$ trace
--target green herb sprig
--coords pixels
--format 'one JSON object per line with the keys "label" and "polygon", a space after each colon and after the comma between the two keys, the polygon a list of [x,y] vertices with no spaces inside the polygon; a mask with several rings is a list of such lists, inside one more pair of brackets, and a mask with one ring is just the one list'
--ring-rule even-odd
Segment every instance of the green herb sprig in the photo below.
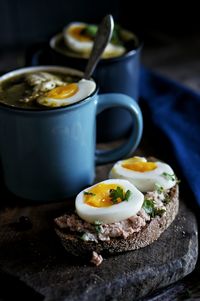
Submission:
{"label": "green herb sprig", "polygon": [[163,171],[162,176],[168,180],[175,181],[176,181],[176,177],[175,174],[170,174],[166,172],[164,172]]}
{"label": "green herb sprig", "polygon": [[92,38],[95,38],[96,34],[98,30],[98,26],[94,25],[88,25],[80,32],[84,35],[86,35]]}
{"label": "green herb sprig", "polygon": [[171,180],[176,182],[177,184],[181,182],[176,176],[175,174],[171,174],[164,172],[162,174],[163,178],[164,176],[167,180]]}
{"label": "green herb sprig", "polygon": [[156,190],[158,194],[162,194],[164,192],[164,188],[158,183],[155,183]]}
{"label": "green herb sprig", "polygon": [[113,204],[117,204],[119,199],[122,201],[128,201],[131,195],[131,191],[129,190],[128,189],[124,195],[124,193],[122,188],[118,186],[117,187],[116,189],[110,189],[110,191],[109,195]]}
{"label": "green herb sprig", "polygon": [[[111,39],[111,43],[115,45],[123,45],[122,40],[120,38],[120,34],[121,30],[120,26],[115,24],[114,27]],[[86,35],[91,38],[94,39],[96,35],[98,30],[98,26],[96,25],[88,25],[82,29],[81,33],[82,35]]]}
{"label": "green herb sprig", "polygon": [[110,189],[110,193],[109,195],[113,203],[113,204],[117,204],[118,203],[118,199],[121,199],[121,202],[124,198],[124,196],[123,189],[118,186],[117,187],[116,189]]}
{"label": "green herb sprig", "polygon": [[153,218],[158,215],[158,216],[162,216],[165,211],[166,211],[165,209],[157,208],[155,206],[154,200],[152,199],[144,199],[144,201],[142,207],[145,211],[148,214]]}
{"label": "green herb sprig", "polygon": [[157,193],[160,194],[164,193],[162,194],[164,194],[164,199],[162,201],[164,205],[166,205],[170,203],[171,199],[167,192],[168,191],[163,190],[165,189],[160,185],[161,184],[155,183]]}
{"label": "green herb sprig", "polygon": [[131,195],[131,191],[129,190],[127,190],[125,194],[124,201],[128,201]]}
{"label": "green herb sprig", "polygon": [[98,234],[101,233],[102,227],[101,229],[102,222],[97,220],[95,222],[94,221],[95,229]]}

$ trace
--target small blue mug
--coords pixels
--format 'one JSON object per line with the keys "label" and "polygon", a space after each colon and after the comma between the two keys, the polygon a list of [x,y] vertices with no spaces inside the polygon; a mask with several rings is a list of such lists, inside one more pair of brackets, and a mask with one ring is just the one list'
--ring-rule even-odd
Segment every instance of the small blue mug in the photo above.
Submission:
{"label": "small blue mug", "polygon": [[[98,94],[98,89],[88,97],[74,104],[65,107],[33,110],[14,107],[8,105],[0,104],[0,157],[2,165],[5,184],[10,191],[21,198],[40,201],[50,201],[57,200],[72,196],[76,194],[85,187],[93,183],[95,176],[95,164],[102,164],[117,160],[122,157],[131,153],[135,150],[141,139],[143,123],[140,109],[135,101],[127,95],[119,94]],[[113,107],[122,107],[128,110],[131,116],[132,122],[132,129],[129,139],[121,146],[112,150],[96,150],[96,115],[105,110]],[[0,82],[28,72],[47,71],[60,72],[73,75],[82,76],[82,72],[69,68],[54,66],[41,66],[24,68],[10,72],[0,77]]]}
{"label": "small blue mug", "polygon": [[[130,96],[136,101],[138,100],[139,84],[140,58],[142,44],[139,38],[135,34],[135,38],[137,46],[135,49],[131,49],[122,56],[108,59],[101,59],[96,68],[93,76],[97,84],[98,84],[100,93],[122,93]],[[105,111],[97,117],[97,139],[99,142],[112,141],[125,137],[129,132],[132,122],[130,115],[124,108],[113,108]],[[68,51],[63,41],[63,34],[56,34],[50,41],[50,46],[51,52],[47,60],[53,64],[56,64],[82,70],[85,70],[88,59],[75,55]],[[44,59],[47,59],[46,55]]]}

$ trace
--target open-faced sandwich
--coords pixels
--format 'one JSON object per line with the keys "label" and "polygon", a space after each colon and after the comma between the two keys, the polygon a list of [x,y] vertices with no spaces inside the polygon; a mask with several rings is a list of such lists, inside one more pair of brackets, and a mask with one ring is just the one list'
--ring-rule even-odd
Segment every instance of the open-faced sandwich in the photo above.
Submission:
{"label": "open-faced sandwich", "polygon": [[71,214],[66,214],[55,219],[56,231],[61,240],[63,245],[67,251],[77,256],[92,256],[91,262],[98,265],[103,261],[101,254],[106,253],[114,254],[121,252],[138,249],[146,246],[157,240],[163,231],[171,224],[178,212],[179,196],[178,181],[173,171],[170,166],[162,162],[157,161],[153,162],[140,157],[134,157],[129,159],[118,161],[113,167],[110,172],[109,179],[96,184],[84,190],[77,195],[75,203],[75,212]]}

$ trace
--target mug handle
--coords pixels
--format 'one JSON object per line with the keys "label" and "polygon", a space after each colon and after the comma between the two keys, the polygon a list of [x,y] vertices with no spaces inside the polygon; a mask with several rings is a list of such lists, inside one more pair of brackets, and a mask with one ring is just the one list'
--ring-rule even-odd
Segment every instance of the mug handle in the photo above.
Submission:
{"label": "mug handle", "polygon": [[127,95],[118,93],[109,93],[107,94],[102,94],[98,95],[97,104],[97,115],[103,111],[109,108],[117,107],[121,107],[128,110],[131,115],[133,120],[133,124],[131,132],[129,137],[125,143],[118,147],[111,150],[96,150],[95,154],[95,158],[96,164],[103,164],[118,160],[123,157],[132,153],[137,147],[141,139],[143,128],[143,120],[141,111],[138,105],[135,100]]}

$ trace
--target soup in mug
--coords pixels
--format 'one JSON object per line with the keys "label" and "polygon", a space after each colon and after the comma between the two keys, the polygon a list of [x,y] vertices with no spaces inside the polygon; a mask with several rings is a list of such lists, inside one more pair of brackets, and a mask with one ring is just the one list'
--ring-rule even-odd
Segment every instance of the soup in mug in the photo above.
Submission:
{"label": "soup in mug", "polygon": [[[73,22],[66,26],[61,34],[57,35],[50,40],[50,46],[54,49],[66,55],[71,57],[82,58],[88,59],[92,50],[95,37],[98,29],[97,25],[88,24],[81,22]],[[136,51],[139,46],[139,41],[136,35],[129,31],[124,29],[118,25],[115,24],[111,40],[106,47],[102,55],[102,59],[106,59],[115,58],[126,54],[131,51]]]}
{"label": "soup in mug", "polygon": [[93,80],[89,80],[81,79],[81,77],[76,75],[69,75],[61,72],[45,71],[41,70],[33,72],[29,72],[22,74],[3,80],[0,84],[0,103],[15,107],[29,109],[54,108],[66,106],[80,101],[87,97],[95,90],[96,86],[95,82]]}

